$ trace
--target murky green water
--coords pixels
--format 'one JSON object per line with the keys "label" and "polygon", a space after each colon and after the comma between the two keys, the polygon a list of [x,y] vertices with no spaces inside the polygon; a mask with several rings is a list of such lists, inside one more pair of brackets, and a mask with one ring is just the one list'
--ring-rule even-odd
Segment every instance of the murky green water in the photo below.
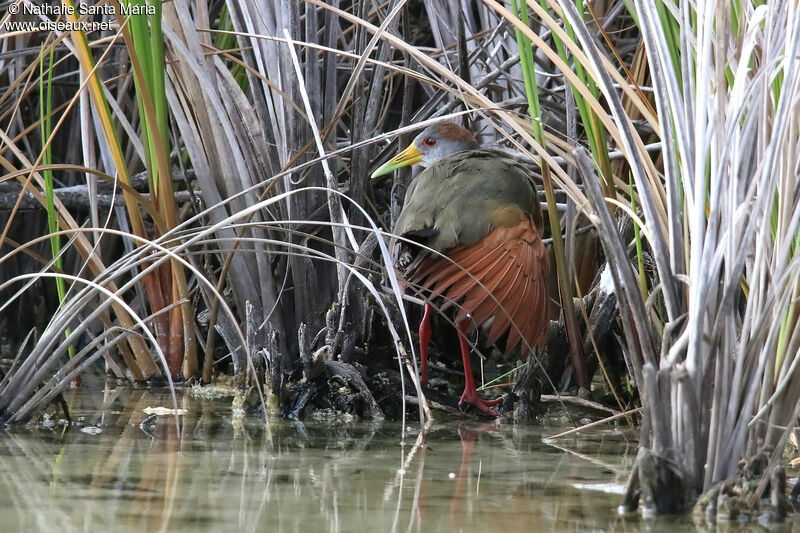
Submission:
{"label": "murky green water", "polygon": [[689,526],[685,520],[643,524],[637,517],[620,518],[616,512],[636,449],[636,432],[626,429],[597,429],[587,435],[559,440],[557,445],[544,443],[541,437],[562,431],[566,426],[520,427],[460,421],[435,424],[428,432],[423,446],[412,423],[403,441],[400,424],[338,421],[272,422],[268,431],[262,419],[232,417],[230,399],[200,400],[185,394],[178,401],[187,412],[182,418],[183,435],[179,440],[174,417],[154,417],[146,423],[145,407],[171,406],[164,392],[123,389],[102,392],[70,391],[68,399],[75,417],[82,417],[83,428],[44,427],[12,428],[0,438],[0,531],[146,531],[175,530],[329,532],[372,531],[380,532],[437,531],[637,531],[644,526],[649,530],[675,531]]}

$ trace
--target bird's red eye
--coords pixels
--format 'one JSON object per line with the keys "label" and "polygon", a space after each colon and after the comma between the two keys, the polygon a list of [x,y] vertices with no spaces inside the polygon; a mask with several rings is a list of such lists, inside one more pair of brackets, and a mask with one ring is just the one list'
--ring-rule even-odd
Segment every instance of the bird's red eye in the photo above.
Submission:
{"label": "bird's red eye", "polygon": [[432,147],[436,144],[436,139],[431,137],[428,137],[423,140],[423,143],[425,146]]}

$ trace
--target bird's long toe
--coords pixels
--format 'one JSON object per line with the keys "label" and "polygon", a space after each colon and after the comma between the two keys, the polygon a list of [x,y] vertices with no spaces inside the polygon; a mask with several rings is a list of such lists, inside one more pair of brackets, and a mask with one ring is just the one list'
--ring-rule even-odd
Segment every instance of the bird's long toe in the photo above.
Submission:
{"label": "bird's long toe", "polygon": [[488,415],[494,417],[498,417],[499,413],[495,410],[491,408],[502,401],[502,398],[487,400],[478,397],[474,392],[470,393],[470,391],[465,391],[462,395],[459,401],[459,406],[462,406],[466,404],[471,405]]}

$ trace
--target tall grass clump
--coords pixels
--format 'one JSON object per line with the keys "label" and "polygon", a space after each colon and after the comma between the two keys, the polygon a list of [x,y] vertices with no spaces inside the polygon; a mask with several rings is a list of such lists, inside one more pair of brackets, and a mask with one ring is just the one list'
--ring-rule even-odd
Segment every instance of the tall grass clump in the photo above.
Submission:
{"label": "tall grass clump", "polygon": [[798,45],[800,37],[800,9],[790,3],[735,2],[723,5],[713,2],[681,2],[668,8],[666,3],[648,1],[631,3],[643,39],[662,149],[658,161],[644,151],[608,71],[607,52],[600,48],[573,3],[558,4],[588,59],[591,72],[607,100],[635,186],[632,197],[642,207],[643,231],[658,274],[644,298],[637,286],[637,278],[610,216],[608,201],[598,186],[596,167],[579,150],[575,155],[591,206],[587,211],[598,227],[618,290],[628,351],[640,389],[644,410],[640,451],[630,490],[641,495],[644,506],[663,512],[685,509],[698,494],[735,475],[740,461],[764,452],[770,461],[757,488],[746,496],[754,501],[764,494],[772,467],[777,464],[798,414],[800,380],[796,371],[800,338],[797,320],[799,206],[796,191],[798,160]]}
{"label": "tall grass clump", "polygon": [[[660,468],[670,468],[693,495],[733,475],[741,458],[767,451],[772,466],[779,460],[800,406],[800,378],[796,371],[800,338],[797,319],[798,266],[797,243],[800,215],[796,185],[799,160],[796,122],[800,109],[798,55],[800,40],[800,8],[790,3],[735,2],[723,7],[704,1],[693,9],[687,3],[667,16],[648,3],[636,4],[650,63],[663,148],[666,197],[650,199],[667,215],[659,221],[650,214],[645,228],[652,234],[660,233],[670,246],[660,252],[670,269],[659,270],[666,308],[663,333],[654,337],[662,349],[657,361],[642,361],[644,397],[650,431],[641,448],[652,451]],[[665,32],[677,25],[680,41],[669,40]],[[646,203],[647,191],[636,189]],[[663,502],[654,494],[656,509]],[[674,20],[664,25],[664,16]]]}
{"label": "tall grass clump", "polygon": [[[66,386],[69,379],[102,357],[108,373],[133,380],[214,379],[218,373],[233,372],[244,387],[273,386],[280,403],[287,380],[311,360],[336,359],[343,347],[365,342],[375,308],[367,307],[341,323],[359,329],[344,342],[335,328],[346,283],[364,284],[380,314],[389,315],[373,279],[352,271],[352,262],[365,235],[379,231],[376,210],[366,211],[368,177],[374,150],[372,137],[382,128],[398,85],[384,91],[390,49],[360,25],[328,7],[301,2],[283,3],[232,2],[228,5],[203,1],[160,3],[155,14],[125,17],[114,0],[113,30],[85,33],[79,29],[52,38],[58,79],[66,80],[52,96],[57,122],[25,112],[32,100],[49,101],[46,76],[36,77],[42,58],[27,51],[47,36],[34,32],[3,36],[2,91],[2,182],[17,181],[20,191],[0,237],[0,270],[11,273],[0,281],[2,324],[15,321],[12,316],[34,298],[36,285],[53,278],[67,280],[63,306],[51,311],[0,382],[0,419],[23,421]],[[27,191],[44,206],[46,189],[51,191],[58,224],[37,235],[22,223],[18,212]],[[72,260],[61,268],[36,251],[50,239],[64,239],[63,254]],[[71,213],[61,196],[85,178],[90,214],[79,202]],[[404,350],[392,322],[380,345]],[[29,149],[40,119],[44,124],[41,154]],[[362,3],[350,7],[366,20],[384,16]],[[77,345],[76,362],[67,365],[67,347]],[[371,97],[362,99],[360,84],[366,79]],[[400,13],[398,3],[386,25]]]}
{"label": "tall grass clump", "polygon": [[[622,150],[626,164],[609,167],[597,156],[598,146],[589,142],[594,161],[579,147],[568,160],[581,170],[582,191],[562,185],[597,227],[614,277],[628,357],[644,408],[640,455],[630,483],[628,503],[663,512],[686,509],[699,494],[736,475],[741,462],[757,456],[769,458],[768,464],[758,470],[761,482],[745,496],[751,503],[762,497],[796,420],[800,398],[798,312],[798,198],[796,191],[798,160],[798,44],[800,37],[800,9],[789,3],[734,2],[730,4],[646,1],[626,4],[643,38],[632,65],[616,64],[617,50],[589,20],[600,22],[591,7],[580,2],[521,3],[523,13],[531,9],[557,42],[548,43],[497,2],[485,0],[533,42],[533,50],[547,56],[568,80],[592,81],[588,86],[571,85],[596,116],[608,139]],[[615,217],[634,217],[635,238],[632,243],[621,240]],[[582,110],[580,117],[590,140],[596,123]],[[643,257],[653,266],[651,279],[644,280]],[[653,155],[646,149],[654,134],[660,150]],[[633,122],[644,117],[652,132]],[[606,101],[597,106],[594,85]],[[525,77],[526,86],[537,83],[532,77]]]}

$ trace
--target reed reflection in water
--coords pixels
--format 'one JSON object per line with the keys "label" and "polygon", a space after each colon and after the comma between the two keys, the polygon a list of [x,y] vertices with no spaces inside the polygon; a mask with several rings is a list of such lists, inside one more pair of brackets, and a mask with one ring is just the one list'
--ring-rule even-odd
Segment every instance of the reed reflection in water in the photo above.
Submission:
{"label": "reed reflection in water", "polygon": [[231,398],[199,399],[179,390],[179,406],[187,411],[180,419],[180,435],[172,416],[148,416],[145,407],[172,406],[167,392],[119,388],[102,391],[71,391],[70,406],[81,419],[78,427],[40,425],[6,430],[0,443],[0,502],[5,530],[91,531],[154,531],[177,530],[328,532],[371,531],[513,531],[640,530],[637,519],[617,517],[616,510],[636,449],[634,430],[594,429],[591,435],[545,443],[541,438],[566,428],[567,420],[554,419],[546,426],[519,427],[461,420],[431,426],[425,433],[408,426],[404,443],[399,423],[360,423],[340,416],[302,423],[232,415]]}

